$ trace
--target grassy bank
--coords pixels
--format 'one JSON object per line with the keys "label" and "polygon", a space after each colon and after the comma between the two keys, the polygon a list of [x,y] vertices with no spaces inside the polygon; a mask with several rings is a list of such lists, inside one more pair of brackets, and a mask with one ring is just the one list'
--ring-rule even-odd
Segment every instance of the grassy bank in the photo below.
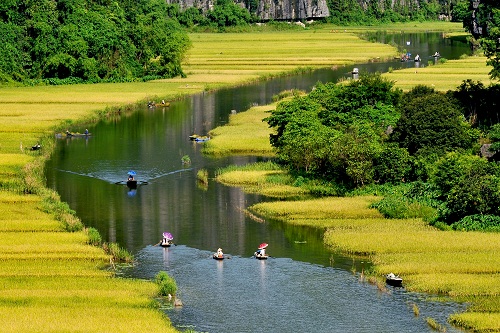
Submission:
{"label": "grassy bank", "polygon": [[[353,62],[393,56],[397,50],[389,46],[369,43],[361,40],[349,32],[331,33],[332,27],[322,27],[313,31],[309,29],[294,32],[254,33],[244,37],[240,34],[192,34],[193,48],[188,54],[184,67],[188,77],[142,83],[132,83],[31,87],[0,87],[0,212],[0,286],[0,316],[3,332],[33,331],[38,332],[149,332],[153,331],[174,332],[167,318],[158,310],[153,298],[158,288],[151,282],[116,278],[112,270],[108,270],[111,257],[101,249],[88,245],[89,237],[84,231],[68,232],[66,228],[80,223],[60,201],[56,193],[44,188],[40,182],[44,160],[51,153],[54,131],[68,128],[73,131],[83,131],[81,124],[96,121],[111,113],[132,110],[136,104],[149,101],[170,100],[212,89],[240,84],[282,74],[284,70],[297,70],[297,67],[310,68],[349,64]],[[42,151],[31,151],[30,146],[41,142]],[[286,48],[278,48],[277,40],[288,43]],[[359,59],[360,49],[370,50]],[[277,68],[278,63],[288,65]]]}
{"label": "grassy bank", "polygon": [[375,210],[368,208],[375,198],[371,197],[356,197],[352,198],[329,198],[306,200],[298,202],[269,202],[256,204],[249,209],[262,216],[272,217],[293,224],[323,228],[327,230],[324,237],[325,244],[342,252],[358,256],[368,256],[375,265],[372,273],[383,286],[383,275],[394,272],[404,277],[406,290],[450,297],[456,301],[472,304],[467,312],[452,315],[450,320],[453,324],[479,332],[500,332],[500,326],[500,259],[497,254],[500,243],[500,234],[494,233],[441,231],[429,226],[420,219],[410,220],[397,220],[385,219]]}

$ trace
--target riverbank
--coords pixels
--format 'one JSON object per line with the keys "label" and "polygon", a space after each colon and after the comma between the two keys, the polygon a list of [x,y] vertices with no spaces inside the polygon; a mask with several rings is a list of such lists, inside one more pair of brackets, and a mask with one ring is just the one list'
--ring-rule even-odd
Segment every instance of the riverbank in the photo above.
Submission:
{"label": "riverbank", "polygon": [[[51,154],[55,131],[67,129],[83,132],[83,124],[97,121],[113,113],[125,113],[148,101],[172,100],[204,91],[231,86],[283,74],[271,65],[260,63],[256,72],[249,72],[248,68],[257,64],[248,61],[248,57],[267,57],[276,44],[273,38],[268,38],[260,43],[249,44],[247,40],[237,41],[241,34],[206,34],[207,39],[218,40],[224,47],[233,46],[222,52],[233,57],[218,65],[219,69],[194,69],[195,64],[208,61],[200,50],[206,50],[207,44],[198,43],[193,34],[194,47],[188,55],[185,66],[188,77],[140,83],[31,87],[0,87],[0,208],[3,214],[0,218],[0,258],[2,265],[0,272],[2,310],[0,316],[3,332],[37,331],[50,332],[70,331],[89,332],[149,332],[158,330],[169,332],[176,332],[153,300],[158,287],[151,282],[116,278],[109,266],[110,257],[101,249],[88,244],[89,236],[83,231],[67,232],[61,220],[71,227],[80,223],[78,219],[53,191],[46,189],[42,181],[44,160]],[[275,33],[276,38],[293,39],[309,50],[318,50],[325,46],[316,44],[320,35],[328,40],[329,47],[345,48],[351,51],[328,59],[333,64],[351,64],[350,57],[357,57],[360,48],[377,48],[374,52],[364,56],[363,61],[369,61],[373,55],[383,58],[394,55],[394,48],[361,40],[351,33],[332,34],[325,25],[316,32],[316,38],[312,39],[308,31]],[[312,53],[304,54],[301,62],[296,61],[302,56],[293,49],[282,49],[275,55],[284,63],[293,64],[285,69],[325,67],[325,59],[310,57]],[[227,61],[243,64],[243,69],[227,68]],[[30,150],[37,143],[41,143],[41,150]]]}

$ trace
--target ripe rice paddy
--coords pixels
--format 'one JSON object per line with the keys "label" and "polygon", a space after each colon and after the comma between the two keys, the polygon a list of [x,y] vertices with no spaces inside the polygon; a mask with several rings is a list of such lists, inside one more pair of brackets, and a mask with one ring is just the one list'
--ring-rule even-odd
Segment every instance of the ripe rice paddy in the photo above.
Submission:
{"label": "ripe rice paddy", "polygon": [[399,70],[383,74],[383,76],[395,82],[396,86],[406,91],[417,85],[425,85],[433,87],[439,91],[455,90],[465,79],[470,79],[474,81],[480,81],[487,86],[491,83],[498,83],[498,80],[490,80],[488,73],[491,71],[491,67],[486,66],[486,58],[482,56],[473,56],[458,60],[451,60],[435,65],[428,66],[421,68],[411,68]]}
{"label": "ripe rice paddy", "polygon": [[[83,122],[93,121],[117,110],[126,111],[145,101],[173,100],[183,96],[225,86],[241,84],[303,68],[328,67],[391,57],[397,52],[394,48],[361,40],[351,33],[372,29],[364,27],[350,28],[320,26],[305,31],[239,34],[189,34],[194,46],[188,53],[183,67],[188,77],[142,83],[131,83],[59,86],[21,87],[0,87],[0,213],[0,318],[3,332],[106,332],[175,332],[168,320],[158,309],[153,299],[157,291],[157,286],[147,281],[118,279],[108,267],[110,258],[102,249],[87,245],[88,236],[84,231],[71,233],[66,232],[61,222],[43,209],[43,200],[54,195],[34,185],[44,160],[49,154],[54,131],[71,127],[73,131]],[[395,243],[392,252],[370,247],[354,236],[353,229],[360,230],[373,237],[396,237],[392,234],[383,235],[388,223],[401,223],[380,218],[373,210],[357,209],[368,214],[362,218],[351,217],[349,209],[331,211],[332,202],[320,206],[307,219],[295,211],[293,223],[332,227],[331,214],[345,217],[334,220],[337,234],[344,230],[345,244],[326,237],[325,242],[353,253],[371,253],[380,273],[389,268],[398,273],[399,264],[416,290],[453,290],[465,300],[474,300],[471,312],[454,316],[452,320],[464,326],[500,332],[498,312],[491,311],[499,304],[496,288],[487,289],[490,284],[498,284],[494,268],[496,264],[486,243],[493,243],[495,239],[474,235],[484,248],[481,253],[474,253],[476,261],[488,259],[483,266],[471,261],[462,272],[456,263],[446,274],[455,280],[440,279],[434,272],[440,266],[429,262],[446,262],[446,253],[458,254],[450,250],[440,256],[428,252],[399,252]],[[382,27],[386,30],[461,30],[457,24],[413,24]],[[287,185],[283,187],[266,188],[267,193],[278,196],[297,188]],[[472,273],[480,274],[472,296],[466,293],[467,283],[473,284]],[[265,180],[287,177],[276,173],[250,177]],[[259,141],[256,153],[266,155],[270,152],[269,146]],[[464,70],[452,80],[454,87],[470,75]],[[412,231],[426,228],[415,221],[407,224]],[[222,151],[245,152],[245,147],[225,147]],[[425,265],[417,260],[420,253],[425,253],[430,260]],[[435,82],[437,89],[449,89],[450,83]],[[28,151],[39,140],[42,144],[42,151]],[[421,251],[426,249],[416,240],[410,243]],[[396,80],[398,84],[411,86],[411,82],[404,83],[403,76]],[[427,82],[433,82],[438,72],[431,73]],[[468,243],[470,247],[466,253],[473,253],[474,244]],[[424,273],[417,274],[419,266],[425,267]],[[449,288],[446,281],[458,281]],[[243,124],[250,120],[241,115]],[[243,179],[238,174],[232,182]],[[421,238],[430,242],[434,237]],[[262,190],[262,182],[255,188]],[[349,205],[360,205],[353,200]],[[422,75],[429,67],[418,72]],[[265,107],[255,111],[263,112]]]}

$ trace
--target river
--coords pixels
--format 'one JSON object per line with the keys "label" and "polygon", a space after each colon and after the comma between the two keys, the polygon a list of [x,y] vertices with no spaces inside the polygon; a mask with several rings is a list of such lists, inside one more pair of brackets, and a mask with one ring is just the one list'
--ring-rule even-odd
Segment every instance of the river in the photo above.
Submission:
{"label": "river", "polygon": [[[187,139],[193,133],[206,134],[211,128],[226,124],[230,113],[244,111],[252,105],[267,105],[278,92],[292,88],[310,91],[317,82],[335,81],[348,76],[353,67],[334,69],[324,69],[300,75],[280,78],[241,87],[200,94],[171,103],[170,107],[142,108],[133,113],[104,120],[88,128],[93,135],[87,138],[58,139],[54,153],[46,166],[47,186],[56,190],[87,226],[98,228],[105,241],[117,242],[135,255],[138,264],[121,272],[124,276],[151,279],[163,269],[176,279],[179,288],[178,295],[184,304],[181,308],[164,307],[176,328],[215,333],[272,331],[277,332],[301,331],[315,332],[431,332],[424,318],[431,317],[447,327],[447,332],[460,332],[445,322],[450,314],[465,309],[459,303],[430,301],[427,295],[410,293],[401,288],[388,288],[388,292],[381,292],[374,285],[364,282],[360,273],[371,264],[333,253],[323,246],[321,230],[290,226],[274,221],[256,222],[243,212],[249,205],[267,199],[256,195],[245,194],[238,188],[224,186],[212,180],[217,169],[230,164],[244,164],[260,160],[254,157],[209,158],[200,153],[201,145]],[[377,39],[392,43],[424,58],[420,66],[425,66],[436,50],[445,58],[454,59],[469,51],[468,45],[444,39],[437,33],[378,35]],[[355,65],[362,72],[381,72],[417,64],[396,60]],[[135,170],[138,180],[146,183],[133,190],[119,183],[126,179],[128,170]],[[258,244],[268,242],[269,261],[259,261],[251,258]],[[156,246],[165,230],[174,234],[176,246],[165,248]],[[195,173],[202,168],[208,170],[210,179],[207,187],[198,185]],[[223,261],[212,260],[211,255],[220,246],[231,258]],[[181,158],[187,154],[192,164],[183,166]],[[413,303],[420,308],[420,316],[413,315]]]}

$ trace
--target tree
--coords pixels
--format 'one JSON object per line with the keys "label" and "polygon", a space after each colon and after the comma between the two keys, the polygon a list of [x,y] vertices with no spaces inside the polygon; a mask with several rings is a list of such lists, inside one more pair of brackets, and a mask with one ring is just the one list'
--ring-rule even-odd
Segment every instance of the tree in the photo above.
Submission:
{"label": "tree", "polygon": [[379,131],[385,131],[388,125],[395,125],[398,115],[394,108],[399,102],[401,94],[401,90],[393,89],[394,82],[381,77],[378,73],[374,75],[364,75],[358,80],[354,80],[346,84],[336,84],[332,83],[322,84],[318,84],[315,88],[309,95],[310,98],[318,103],[322,106],[319,116],[326,125],[333,127],[346,126],[350,126],[355,123],[361,121],[371,122]]}
{"label": "tree", "polygon": [[383,146],[381,153],[375,158],[374,163],[375,180],[381,183],[393,183],[395,184],[407,181],[409,180],[410,172],[412,168],[412,158],[406,149],[398,147],[397,144],[390,144],[390,143]]}
{"label": "tree", "polygon": [[454,22],[463,22],[467,20],[467,17],[470,17],[471,15],[469,8],[469,1],[467,0],[458,0],[454,3],[451,3],[451,20]]}
{"label": "tree", "polygon": [[441,93],[432,92],[411,99],[400,107],[401,115],[391,136],[391,140],[399,143],[400,147],[406,148],[411,155],[415,154],[421,149],[429,148],[443,152],[448,152],[457,149],[467,149],[471,148],[476,139],[474,132],[470,130],[470,125],[466,123],[460,111],[457,107],[457,103],[448,96]]}
{"label": "tree", "polygon": [[19,81],[28,80],[78,78],[93,82],[101,80],[125,80],[152,75],[166,77],[182,75],[181,63],[183,55],[189,46],[187,34],[182,30],[177,22],[168,17],[173,9],[162,0],[125,1],[61,0],[5,0],[0,2],[0,43],[3,47],[0,51],[0,80],[6,81],[13,80]]}
{"label": "tree", "polygon": [[478,127],[483,129],[488,128],[494,124],[500,122],[500,116],[498,112],[498,95],[500,92],[500,85],[495,84],[485,87],[483,83],[468,79],[462,82],[462,83],[452,95],[459,101],[462,106],[467,121],[473,126]]}
{"label": "tree", "polygon": [[373,182],[374,172],[373,165],[375,157],[379,155],[382,149],[381,139],[368,124],[363,125],[354,125],[349,128],[337,139],[333,141],[331,153],[329,155],[331,165],[337,169],[337,175],[342,175],[343,171],[348,179],[337,179],[337,181],[347,181],[356,186],[362,186]]}
{"label": "tree", "polygon": [[309,114],[316,113],[321,109],[321,105],[305,97],[295,97],[291,100],[287,101],[283,101],[277,105],[276,109],[271,112],[271,115],[263,120],[267,122],[271,128],[275,128],[276,134],[270,134],[270,142],[272,146],[279,149],[287,143],[283,138],[286,129],[289,122],[293,121],[294,115],[305,113]]}
{"label": "tree", "polygon": [[321,168],[325,163],[333,141],[335,140],[335,133],[318,120],[317,113],[313,112],[303,112],[293,115],[292,119],[289,121],[283,134],[282,139],[286,144],[281,146],[277,151],[278,158],[285,160],[297,171],[305,171],[306,173],[317,172],[321,172]]}

